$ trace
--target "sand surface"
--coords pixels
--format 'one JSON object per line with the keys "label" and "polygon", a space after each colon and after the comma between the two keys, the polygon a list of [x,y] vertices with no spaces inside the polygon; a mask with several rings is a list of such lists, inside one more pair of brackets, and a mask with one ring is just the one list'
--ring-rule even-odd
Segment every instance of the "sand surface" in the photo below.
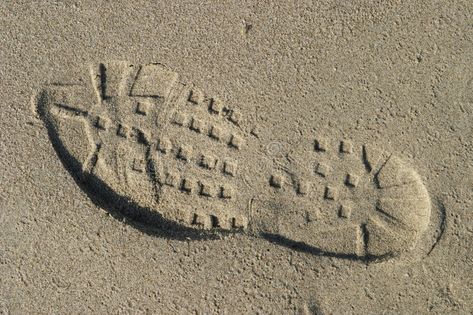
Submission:
{"label": "sand surface", "polygon": [[0,314],[473,314],[473,3],[469,1],[309,1],[268,3],[245,1],[55,1],[1,1],[0,6],[0,94],[3,106],[0,115]]}

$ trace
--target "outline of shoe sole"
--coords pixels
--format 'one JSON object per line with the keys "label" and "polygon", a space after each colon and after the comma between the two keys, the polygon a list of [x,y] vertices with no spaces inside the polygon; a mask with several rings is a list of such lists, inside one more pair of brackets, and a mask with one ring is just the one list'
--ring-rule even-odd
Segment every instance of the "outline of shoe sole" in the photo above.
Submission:
{"label": "outline of shoe sole", "polygon": [[[250,132],[241,126],[246,122],[236,108],[229,107],[216,98],[210,97],[197,87],[180,82],[177,73],[158,63],[136,66],[121,62],[113,62],[89,68],[91,80],[83,84],[61,84],[51,85],[42,90],[36,98],[37,112],[45,124],[54,147],[65,166],[92,198],[99,198],[101,207],[118,209],[120,213],[145,223],[163,222],[168,225],[180,227],[190,232],[206,230],[229,231],[242,231],[270,238],[305,244],[309,252],[319,251],[341,257],[368,259],[394,256],[411,248],[427,226],[430,213],[430,198],[417,173],[396,158],[389,156],[380,164],[383,154],[364,145],[363,162],[368,174],[374,174],[378,185],[390,185],[397,197],[402,196],[402,189],[419,193],[421,198],[405,204],[398,214],[392,204],[381,206],[383,216],[353,227],[350,233],[340,233],[340,228],[313,231],[309,234],[291,232],[291,228],[284,232],[278,224],[278,231],[258,227],[266,218],[253,213],[254,200],[271,200],[273,192],[251,192],[246,194],[237,188],[250,180],[256,170],[244,164],[246,154],[256,149],[250,145]],[[400,234],[388,229],[379,220],[388,220],[390,224],[401,225],[404,232]],[[282,179],[272,175],[268,182],[277,190],[282,188]],[[349,142],[342,142],[339,151],[344,154],[352,153],[353,145]],[[324,198],[334,201],[336,193],[325,185]],[[314,146],[316,152],[326,152],[325,143],[319,139]],[[305,195],[308,189],[298,182],[296,186],[296,195]],[[411,210],[420,218],[414,222],[405,209]],[[339,209],[343,216],[349,216],[349,210]],[[287,223],[291,225],[291,217]]]}

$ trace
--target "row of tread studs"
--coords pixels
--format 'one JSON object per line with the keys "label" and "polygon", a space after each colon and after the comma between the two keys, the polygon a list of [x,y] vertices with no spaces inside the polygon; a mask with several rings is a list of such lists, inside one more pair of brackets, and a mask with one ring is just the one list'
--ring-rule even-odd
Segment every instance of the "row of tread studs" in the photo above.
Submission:
{"label": "row of tread studs", "polygon": [[231,186],[227,185],[215,185],[206,181],[198,180],[190,176],[186,177],[182,177],[176,172],[168,171],[164,177],[163,184],[172,187],[176,188],[183,192],[190,194],[194,192],[201,196],[210,197],[215,197],[228,200],[234,198],[234,190]]}
{"label": "row of tread studs", "polygon": [[197,106],[203,104],[205,105],[210,113],[217,115],[222,114],[231,122],[236,125],[239,125],[240,121],[241,121],[242,117],[241,113],[235,109],[231,109],[225,106],[221,100],[214,98],[207,98],[201,90],[196,88],[190,90],[187,99],[188,103],[194,106]]}
{"label": "row of tread studs", "polygon": [[229,159],[225,159],[222,163],[218,158],[211,154],[199,153],[195,154],[192,146],[188,145],[182,145],[174,146],[171,141],[165,137],[161,137],[158,141],[157,145],[157,149],[160,153],[165,154],[174,154],[175,158],[187,162],[196,161],[197,165],[203,168],[208,170],[221,169],[222,173],[229,176],[236,176],[238,165],[238,163]]}
{"label": "row of tread studs", "polygon": [[216,125],[207,125],[203,120],[195,117],[190,117],[182,113],[175,112],[172,118],[172,123],[178,126],[185,127],[194,132],[201,134],[205,134],[213,140],[225,143],[230,147],[236,149],[240,149],[244,145],[244,141],[242,137],[234,133],[225,132],[224,128]]}

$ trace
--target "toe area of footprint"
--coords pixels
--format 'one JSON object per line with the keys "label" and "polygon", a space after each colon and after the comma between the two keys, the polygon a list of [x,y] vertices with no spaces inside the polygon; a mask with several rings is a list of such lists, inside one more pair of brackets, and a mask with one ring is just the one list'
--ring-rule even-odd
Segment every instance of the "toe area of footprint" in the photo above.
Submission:
{"label": "toe area of footprint", "polygon": [[124,62],[109,62],[89,66],[86,78],[80,78],[81,84],[54,84],[45,86],[36,97],[36,110],[46,127],[51,141],[63,164],[89,194],[103,200],[102,204],[130,214],[138,208],[141,217],[160,215],[163,220],[197,230],[241,230],[247,227],[247,219],[240,203],[245,203],[238,189],[244,168],[239,162],[245,154],[247,145],[245,129],[241,128],[242,114],[238,109],[228,106],[217,98],[209,96],[194,85],[181,82],[177,73],[160,64],[134,65]]}

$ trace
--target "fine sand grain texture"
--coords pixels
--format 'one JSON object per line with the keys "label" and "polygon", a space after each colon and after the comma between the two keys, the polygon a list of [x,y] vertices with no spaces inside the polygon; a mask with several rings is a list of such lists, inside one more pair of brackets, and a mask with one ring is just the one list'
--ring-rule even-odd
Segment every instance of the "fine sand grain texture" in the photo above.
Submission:
{"label": "fine sand grain texture", "polygon": [[258,1],[55,1],[4,1],[0,3],[1,144],[0,155],[0,314],[473,314],[473,1],[310,1],[266,3]]}

